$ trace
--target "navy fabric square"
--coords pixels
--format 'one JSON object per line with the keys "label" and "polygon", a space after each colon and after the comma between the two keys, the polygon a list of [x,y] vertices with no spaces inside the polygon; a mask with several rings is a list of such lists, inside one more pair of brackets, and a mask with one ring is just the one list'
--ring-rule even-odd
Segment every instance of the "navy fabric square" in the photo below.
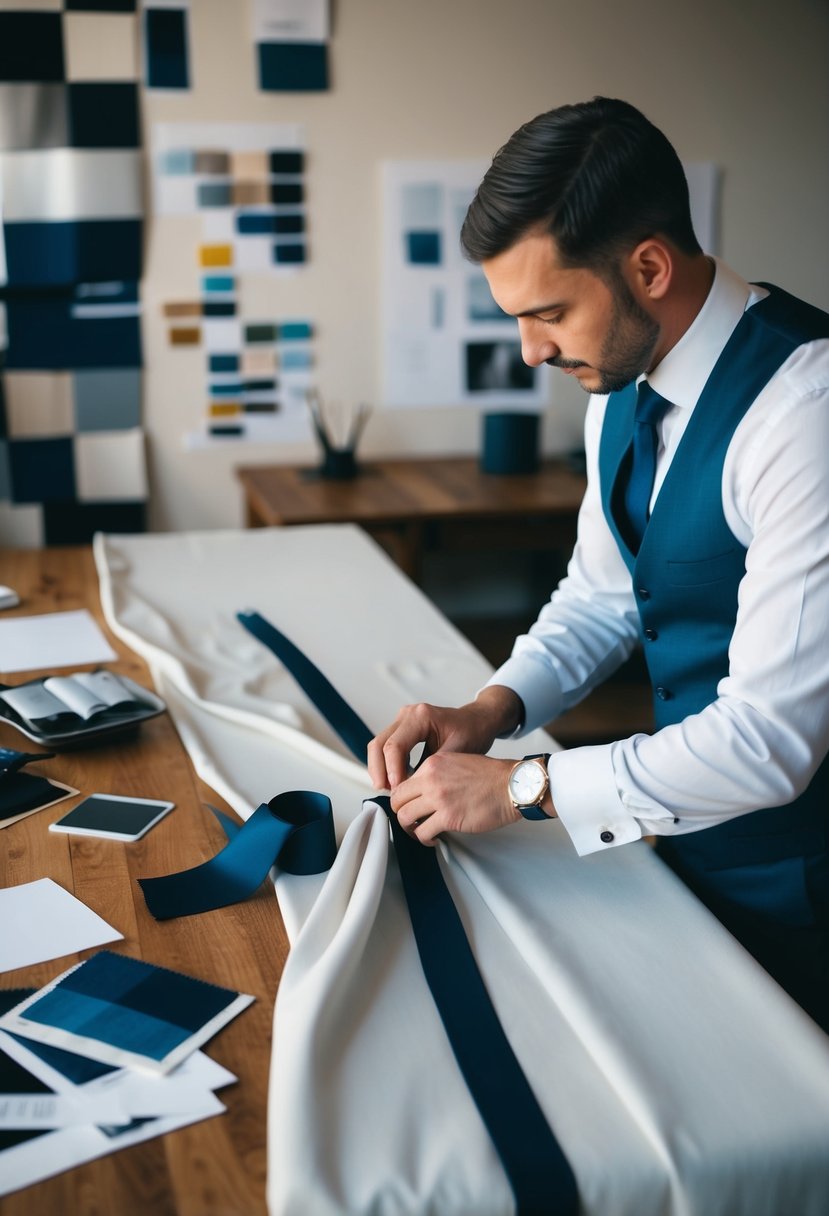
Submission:
{"label": "navy fabric square", "polygon": [[411,264],[426,265],[439,265],[441,261],[441,237],[439,232],[423,231],[406,233],[408,260]]}
{"label": "navy fabric square", "polygon": [[187,89],[189,84],[187,49],[186,9],[159,9],[147,8],[145,14],[146,84],[153,88]]}
{"label": "navy fabric square", "polygon": [[67,11],[119,12],[124,13],[135,12],[137,0],[64,0],[64,6]]}
{"label": "navy fabric square", "polygon": [[260,88],[267,91],[316,91],[325,90],[329,87],[328,74],[328,49],[325,43],[261,42],[257,44]]}
{"label": "navy fabric square", "polygon": [[31,287],[64,286],[79,282],[110,281],[114,279],[137,280],[141,277],[143,222],[139,219],[47,222],[12,222],[4,225],[8,287]]}
{"label": "navy fabric square", "polygon": [[248,235],[257,234],[272,234],[275,230],[275,216],[270,213],[241,213],[236,216],[236,228],[239,233]]}
{"label": "navy fabric square", "polygon": [[108,317],[93,320],[73,318],[71,313],[75,295],[67,293],[48,296],[34,295],[9,296],[7,300],[7,317],[9,340],[6,368],[18,370],[129,367],[141,367],[140,325],[138,316]]}
{"label": "navy fabric square", "polygon": [[16,503],[36,503],[72,499],[76,497],[72,438],[65,437],[11,440],[9,444],[10,472],[12,487],[12,501]]}
{"label": "navy fabric square", "polygon": [[233,301],[219,301],[205,300],[202,305],[202,309],[204,317],[211,317],[236,316],[236,303]]}
{"label": "navy fabric square", "polygon": [[298,234],[304,232],[305,228],[305,222],[303,214],[278,214],[273,216],[273,229],[274,233],[282,235],[291,234]]}
{"label": "navy fabric square", "polygon": [[304,244],[276,244],[274,247],[274,259],[277,264],[297,264],[304,263],[306,259],[306,252]]}
{"label": "navy fabric square", "polygon": [[64,62],[62,16],[61,12],[41,11],[0,12],[0,81],[15,82],[62,82],[64,78]]}
{"label": "navy fabric square", "polygon": [[70,145],[77,148],[136,148],[140,146],[139,118],[137,85],[132,82],[83,82],[68,84]]}
{"label": "navy fabric square", "polygon": [[48,545],[73,545],[90,543],[95,532],[120,533],[138,533],[146,530],[146,505],[142,502],[45,502],[43,508],[44,543]]}
{"label": "navy fabric square", "polygon": [[304,167],[304,153],[298,149],[289,151],[271,151],[270,156],[270,172],[274,174],[302,174]]}
{"label": "navy fabric square", "polygon": [[270,194],[271,202],[275,204],[297,204],[302,203],[304,195],[303,186],[301,182],[293,183],[289,182],[285,183],[278,183],[272,182],[270,188]]}

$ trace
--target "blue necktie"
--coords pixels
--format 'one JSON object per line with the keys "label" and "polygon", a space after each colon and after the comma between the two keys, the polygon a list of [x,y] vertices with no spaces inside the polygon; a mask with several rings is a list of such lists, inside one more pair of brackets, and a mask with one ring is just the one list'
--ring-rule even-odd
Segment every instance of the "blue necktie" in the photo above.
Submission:
{"label": "blue necktie", "polygon": [[625,534],[632,552],[638,552],[650,513],[650,504],[655,478],[658,443],[657,425],[672,404],[652,389],[647,381],[642,381],[639,385],[634,417],[634,427],[630,451],[631,455],[630,472],[624,494]]}

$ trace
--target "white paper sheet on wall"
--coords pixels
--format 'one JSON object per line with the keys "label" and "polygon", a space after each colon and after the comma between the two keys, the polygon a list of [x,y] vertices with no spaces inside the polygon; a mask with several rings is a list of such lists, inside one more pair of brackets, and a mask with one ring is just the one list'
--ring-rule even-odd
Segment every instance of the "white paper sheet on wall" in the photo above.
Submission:
{"label": "white paper sheet on wall", "polygon": [[[542,409],[549,403],[551,379],[548,367],[531,369],[522,362],[517,326],[494,302],[482,270],[464,259],[460,249],[460,231],[466,211],[490,162],[484,160],[386,162],[383,167],[383,302],[384,334],[383,401],[392,406],[476,406],[492,409],[517,408]],[[694,223],[702,248],[709,253],[718,252],[719,171],[713,163],[686,164]]]}

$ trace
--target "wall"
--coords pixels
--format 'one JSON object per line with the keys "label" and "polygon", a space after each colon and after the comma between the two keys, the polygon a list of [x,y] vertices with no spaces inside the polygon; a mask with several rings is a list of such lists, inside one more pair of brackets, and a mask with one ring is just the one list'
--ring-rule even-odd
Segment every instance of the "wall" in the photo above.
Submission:
{"label": "wall", "polygon": [[[294,280],[260,280],[248,299],[265,317],[284,310],[316,320],[320,389],[331,398],[372,401],[377,408],[363,438],[362,454],[476,452],[480,420],[474,410],[384,411],[379,400],[379,164],[383,159],[489,157],[523,121],[552,106],[602,93],[624,97],[643,109],[670,137],[684,160],[712,160],[723,168],[722,254],[744,276],[775,281],[822,307],[829,307],[829,161],[829,81],[825,68],[829,37],[829,10],[823,0],[790,0],[784,8],[772,0],[577,0],[416,0],[341,0],[335,4],[331,54],[333,89],[326,94],[276,94],[257,91],[253,69],[249,5],[243,0],[191,0],[191,92],[144,95],[145,142],[155,120],[302,122],[307,136],[311,266]],[[185,452],[183,439],[202,412],[203,353],[174,351],[167,345],[162,302],[198,295],[194,250],[196,225],[189,219],[150,217],[144,290],[145,421],[150,443],[151,525],[158,530],[241,525],[243,504],[232,471],[235,464],[317,460],[314,444],[227,444],[208,450]],[[576,386],[559,376],[545,427],[546,450],[563,451],[579,443],[584,400]]]}

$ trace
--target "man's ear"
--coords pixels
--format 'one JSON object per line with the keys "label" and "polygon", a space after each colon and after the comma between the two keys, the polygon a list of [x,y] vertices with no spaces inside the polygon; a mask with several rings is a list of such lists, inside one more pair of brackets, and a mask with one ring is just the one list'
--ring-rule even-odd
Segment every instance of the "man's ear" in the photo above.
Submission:
{"label": "man's ear", "polygon": [[657,237],[650,237],[638,244],[626,258],[626,277],[629,285],[638,301],[645,305],[663,300],[667,294],[674,277],[675,267],[675,255],[669,243]]}

